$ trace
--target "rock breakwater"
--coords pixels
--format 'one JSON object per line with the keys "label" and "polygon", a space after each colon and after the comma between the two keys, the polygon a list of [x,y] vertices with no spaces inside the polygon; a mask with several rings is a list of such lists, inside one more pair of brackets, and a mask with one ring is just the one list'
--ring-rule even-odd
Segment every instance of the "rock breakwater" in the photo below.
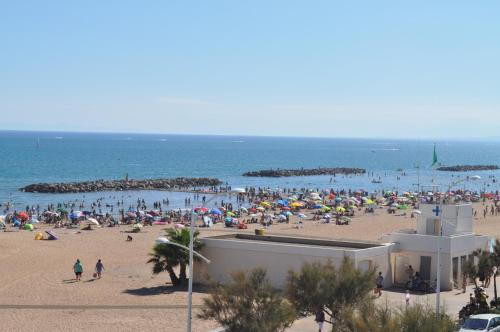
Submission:
{"label": "rock breakwater", "polygon": [[162,190],[185,189],[200,187],[216,186],[223,183],[218,179],[210,178],[189,178],[179,177],[181,178],[165,179],[123,180],[101,180],[65,183],[45,183],[31,184],[18,190],[25,192],[50,193],[83,193],[88,192],[111,191],[144,190]]}
{"label": "rock breakwater", "polygon": [[345,175],[358,174],[362,174],[366,173],[366,169],[356,168],[336,167],[338,168],[326,168],[304,169],[276,169],[264,170],[248,172],[244,173],[243,176],[252,177],[280,177],[303,176],[331,175],[343,174]]}
{"label": "rock breakwater", "polygon": [[437,168],[437,170],[442,171],[460,172],[477,171],[498,170],[499,168],[498,166],[494,165],[458,165],[456,166],[442,166]]}

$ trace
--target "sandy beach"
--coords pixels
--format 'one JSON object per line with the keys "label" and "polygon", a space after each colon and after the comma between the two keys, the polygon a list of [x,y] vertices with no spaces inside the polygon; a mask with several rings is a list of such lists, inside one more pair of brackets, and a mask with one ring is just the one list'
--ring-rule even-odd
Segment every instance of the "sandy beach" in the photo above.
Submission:
{"label": "sandy beach", "polygon": [[[125,242],[127,226],[82,231],[69,229],[57,229],[58,241],[34,241],[34,232],[24,231],[0,232],[0,319],[5,330],[20,331],[50,330],[55,331],[76,331],[94,329],[105,331],[117,330],[128,331],[146,330],[153,331],[181,331],[185,328],[187,295],[185,291],[175,291],[167,284],[168,274],[152,275],[151,268],[146,262],[155,238],[164,233],[165,226],[145,227],[141,233],[133,234],[134,241]],[[298,220],[292,217],[290,223],[275,224],[265,231],[270,234],[286,234],[300,236],[323,237],[334,239],[352,239],[376,241],[384,234],[396,230],[413,228],[416,220],[406,216],[389,215],[385,209],[377,209],[375,214],[358,213],[349,225],[326,224],[306,219],[301,225],[297,224]],[[500,238],[500,217],[489,216],[484,220],[482,216],[475,219],[475,232]],[[228,232],[252,232],[261,225],[251,224],[247,230],[239,230],[218,224],[210,229],[200,228],[202,237],[217,235]],[[83,263],[84,272],[81,283],[74,282],[72,267],[78,257]],[[194,331],[208,331],[217,326],[214,322],[203,321],[195,318],[193,323]],[[102,259],[105,269],[103,279],[95,280],[92,275],[97,259]],[[195,292],[194,304],[200,306],[205,293]],[[50,229],[49,225],[41,225],[41,229]],[[482,210],[480,202],[475,208]]]}

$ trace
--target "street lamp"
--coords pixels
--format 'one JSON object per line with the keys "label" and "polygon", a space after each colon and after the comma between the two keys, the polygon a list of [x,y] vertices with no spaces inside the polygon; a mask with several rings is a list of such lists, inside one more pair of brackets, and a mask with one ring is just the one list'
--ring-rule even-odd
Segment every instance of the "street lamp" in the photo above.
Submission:
{"label": "street lamp", "polygon": [[495,300],[494,298],[495,307],[497,307],[497,292],[496,279],[498,268],[497,266],[494,266],[493,269],[494,286],[494,292]]}
{"label": "street lamp", "polygon": [[[194,242],[194,238],[195,224],[197,217],[197,215],[193,207],[191,211],[190,235],[189,254],[189,269],[188,292],[188,311],[187,332],[192,332],[192,304],[193,282],[193,254],[195,253],[193,248]],[[220,195],[216,193],[208,201],[204,201],[202,205],[206,205],[215,199]],[[238,189],[238,191],[229,191],[229,193],[242,193],[245,191],[242,189]]]}
{"label": "street lamp", "polygon": [[443,236],[443,217],[442,213],[443,209],[443,202],[446,197],[446,194],[450,192],[452,187],[468,180],[473,180],[473,181],[482,179],[479,175],[476,175],[463,179],[453,182],[448,186],[447,190],[444,194],[442,199],[440,199],[440,204],[438,208],[437,213],[439,213],[439,233],[438,240],[437,263],[437,267],[436,290],[436,315],[439,316],[440,308],[440,295],[441,289],[440,285],[441,281],[441,240]]}

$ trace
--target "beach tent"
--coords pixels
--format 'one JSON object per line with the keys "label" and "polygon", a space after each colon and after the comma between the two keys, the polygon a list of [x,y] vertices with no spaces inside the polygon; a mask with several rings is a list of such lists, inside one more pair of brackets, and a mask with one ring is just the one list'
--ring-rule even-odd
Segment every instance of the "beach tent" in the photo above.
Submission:
{"label": "beach tent", "polygon": [[87,223],[95,225],[99,225],[99,222],[94,218],[88,218],[86,221]]}
{"label": "beach tent", "polygon": [[49,230],[45,232],[49,235],[48,240],[58,240],[58,238],[54,232]]}

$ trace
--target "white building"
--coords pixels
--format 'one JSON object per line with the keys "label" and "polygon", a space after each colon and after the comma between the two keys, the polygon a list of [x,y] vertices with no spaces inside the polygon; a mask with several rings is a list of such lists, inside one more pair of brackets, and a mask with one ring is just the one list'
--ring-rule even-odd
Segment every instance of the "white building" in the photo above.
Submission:
{"label": "white building", "polygon": [[[431,281],[436,279],[439,224],[439,217],[436,217],[436,205],[421,205],[421,213],[418,217],[416,230],[400,231],[384,236],[381,243],[353,241],[341,241],[324,239],[276,236],[260,236],[248,234],[234,234],[203,238],[204,246],[202,254],[212,260],[211,264],[199,263],[195,264],[194,282],[205,283],[207,272],[213,280],[220,282],[229,282],[231,272],[239,270],[249,270],[259,267],[266,269],[273,285],[281,288],[285,284],[288,271],[292,269],[298,271],[305,262],[329,260],[339,265],[344,257],[350,257],[358,268],[365,269],[374,266],[384,274],[384,286],[388,287],[394,284],[406,285],[408,278],[407,270],[410,264],[414,271],[419,271],[422,280]],[[451,290],[454,282],[461,286],[461,265],[467,259],[472,257],[472,252],[478,249],[486,249],[488,237],[472,234],[472,206],[468,204],[443,206],[443,235],[440,241],[441,249],[441,290]]]}
{"label": "white building", "polygon": [[324,239],[277,236],[260,236],[249,234],[231,234],[201,239],[204,243],[202,254],[212,260],[210,264],[196,263],[194,269],[194,282],[205,283],[207,272],[211,279],[222,283],[230,280],[231,272],[239,270],[247,271],[258,267],[266,269],[268,277],[275,287],[281,288],[285,285],[287,274],[290,269],[298,271],[304,263],[317,261],[324,262],[331,261],[335,264],[340,264],[345,256],[351,258],[358,268],[365,269],[374,266],[386,276],[387,286],[391,286],[391,268],[389,263],[392,244],[385,244],[365,242],[328,240]]}
{"label": "white building", "polygon": [[[383,240],[394,244],[391,255],[391,264],[393,272],[393,283],[401,285],[407,283],[408,279],[407,269],[411,265],[414,271],[418,271],[422,280],[436,281],[437,271],[437,258],[438,246],[441,245],[441,290],[451,290],[454,286],[461,287],[462,279],[461,266],[468,259],[473,259],[472,252],[478,249],[486,249],[489,237],[476,235],[472,231],[473,213],[472,204],[453,204],[443,205],[441,211],[439,205],[423,204],[420,207],[421,215],[417,216],[417,230],[395,232],[384,237]],[[439,219],[436,212],[442,213],[442,222],[443,236],[439,238]]]}

